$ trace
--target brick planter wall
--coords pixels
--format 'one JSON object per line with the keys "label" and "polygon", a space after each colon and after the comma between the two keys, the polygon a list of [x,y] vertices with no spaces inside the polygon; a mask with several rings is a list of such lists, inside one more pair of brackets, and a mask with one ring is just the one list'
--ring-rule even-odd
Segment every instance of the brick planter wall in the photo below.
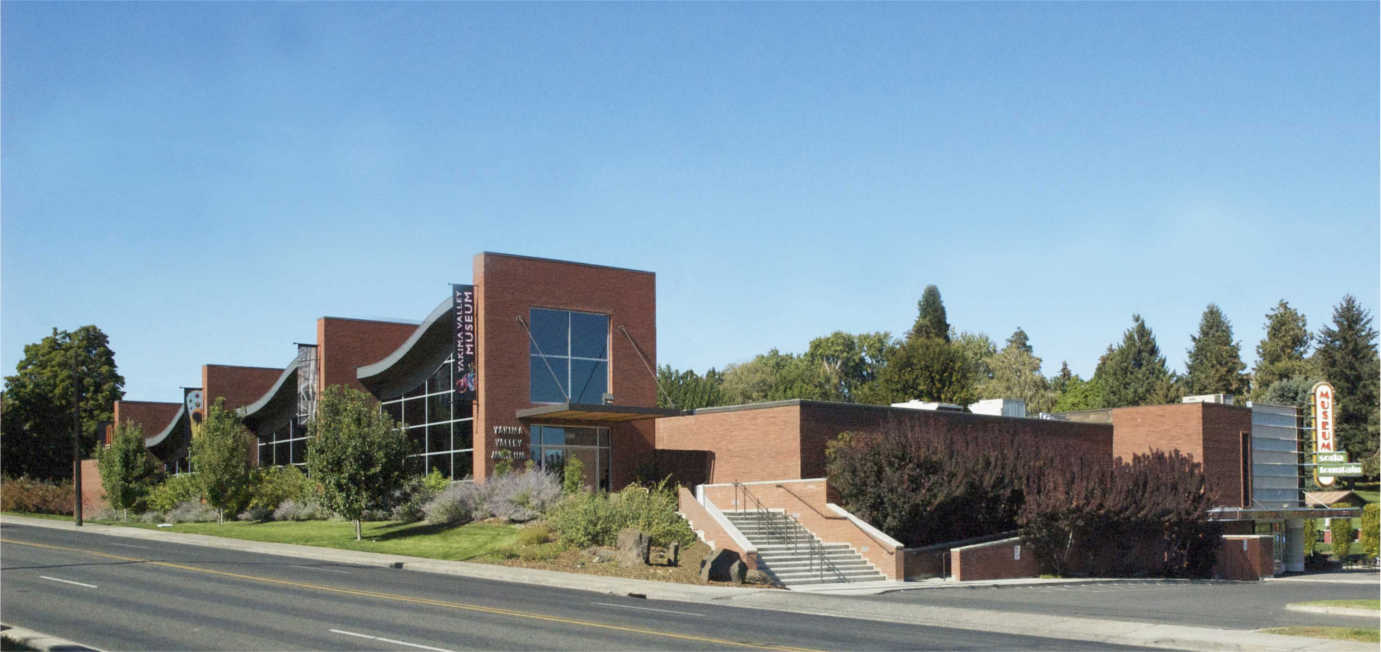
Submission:
{"label": "brick planter wall", "polygon": [[1034,554],[1030,547],[1023,544],[1018,537],[957,548],[950,550],[952,572],[955,580],[968,581],[1035,577],[1039,576],[1039,568]]}

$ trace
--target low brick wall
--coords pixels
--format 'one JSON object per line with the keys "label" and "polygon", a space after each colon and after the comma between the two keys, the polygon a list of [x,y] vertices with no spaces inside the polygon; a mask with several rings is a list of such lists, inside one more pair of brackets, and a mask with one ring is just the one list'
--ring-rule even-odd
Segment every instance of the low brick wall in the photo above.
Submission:
{"label": "low brick wall", "polygon": [[109,506],[101,480],[98,461],[94,459],[81,460],[82,482],[82,498],[84,518],[92,517],[99,511]]}
{"label": "low brick wall", "polygon": [[905,578],[909,580],[916,579],[925,579],[948,576],[947,569],[947,563],[949,556],[949,550],[942,550],[915,548],[907,548],[902,551]]}
{"label": "low brick wall", "polygon": [[1035,577],[1039,576],[1039,568],[1032,550],[1021,542],[1019,537],[950,549],[952,573],[956,581],[967,581]]}
{"label": "low brick wall", "polygon": [[716,549],[724,549],[736,551],[750,569],[757,569],[756,551],[745,551],[708,511],[705,507],[698,502],[690,490],[683,486],[678,488],[678,510],[694,530],[702,532],[706,542]]}
{"label": "low brick wall", "polygon": [[1275,574],[1274,547],[1274,538],[1270,535],[1225,535],[1214,569],[1214,576],[1224,579],[1254,581],[1267,577],[1271,577]]}
{"label": "low brick wall", "polygon": [[[784,510],[825,543],[848,543],[889,579],[898,580],[905,578],[904,555],[899,544],[880,539],[829,506],[828,487],[825,478],[748,484],[747,488],[766,508]],[[735,494],[733,485],[704,485],[703,492],[723,510],[744,509],[743,505],[734,506]]]}

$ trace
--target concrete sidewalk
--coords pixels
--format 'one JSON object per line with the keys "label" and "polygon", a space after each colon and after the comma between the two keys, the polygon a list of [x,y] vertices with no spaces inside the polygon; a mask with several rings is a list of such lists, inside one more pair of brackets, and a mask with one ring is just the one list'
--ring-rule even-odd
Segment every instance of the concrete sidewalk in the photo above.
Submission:
{"label": "concrete sidewalk", "polygon": [[[845,595],[762,589],[692,585],[588,575],[467,562],[448,561],[286,544],[266,543],[165,531],[88,524],[79,531],[95,534],[221,548],[363,566],[400,567],[409,570],[620,595],[639,595],[651,599],[715,604],[881,622],[1035,636],[1133,646],[1202,650],[1376,650],[1374,645],[1258,633],[1253,631],[1109,620],[853,600]],[[78,530],[71,522],[0,515],[0,522],[55,529]],[[905,583],[883,582],[863,590],[873,593],[905,587]]]}

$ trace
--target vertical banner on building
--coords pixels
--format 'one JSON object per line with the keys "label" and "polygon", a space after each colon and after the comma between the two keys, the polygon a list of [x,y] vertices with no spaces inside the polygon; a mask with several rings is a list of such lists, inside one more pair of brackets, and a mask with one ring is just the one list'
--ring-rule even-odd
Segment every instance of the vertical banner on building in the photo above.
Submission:
{"label": "vertical banner on building", "polygon": [[[1334,427],[1337,406],[1333,387],[1328,382],[1319,382],[1312,388],[1312,407],[1314,422],[1315,464],[1317,464],[1321,454],[1333,453],[1337,450]],[[1315,466],[1315,480],[1321,486],[1330,486],[1334,484],[1334,476],[1318,476],[1318,467]]]}
{"label": "vertical banner on building", "polygon": [[477,384],[477,375],[475,362],[476,334],[474,295],[474,285],[452,284],[454,324],[454,386],[457,400],[476,400]]}
{"label": "vertical banner on building", "polygon": [[298,353],[295,363],[297,370],[297,382],[296,419],[299,424],[310,423],[313,419],[316,411],[317,397],[317,346],[312,344],[304,344],[298,343]]}
{"label": "vertical banner on building", "polygon": [[204,404],[203,392],[201,388],[184,388],[184,406],[189,416],[189,418],[196,422],[200,422],[202,415]]}

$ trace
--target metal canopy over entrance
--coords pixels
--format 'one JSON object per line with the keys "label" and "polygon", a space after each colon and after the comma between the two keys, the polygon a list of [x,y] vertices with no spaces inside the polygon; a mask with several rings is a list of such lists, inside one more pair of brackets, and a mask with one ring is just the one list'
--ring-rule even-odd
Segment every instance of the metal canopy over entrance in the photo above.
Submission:
{"label": "metal canopy over entrance", "polygon": [[516,410],[516,416],[519,421],[539,420],[545,423],[617,423],[684,415],[683,411],[674,409],[594,404],[564,403],[554,404]]}

